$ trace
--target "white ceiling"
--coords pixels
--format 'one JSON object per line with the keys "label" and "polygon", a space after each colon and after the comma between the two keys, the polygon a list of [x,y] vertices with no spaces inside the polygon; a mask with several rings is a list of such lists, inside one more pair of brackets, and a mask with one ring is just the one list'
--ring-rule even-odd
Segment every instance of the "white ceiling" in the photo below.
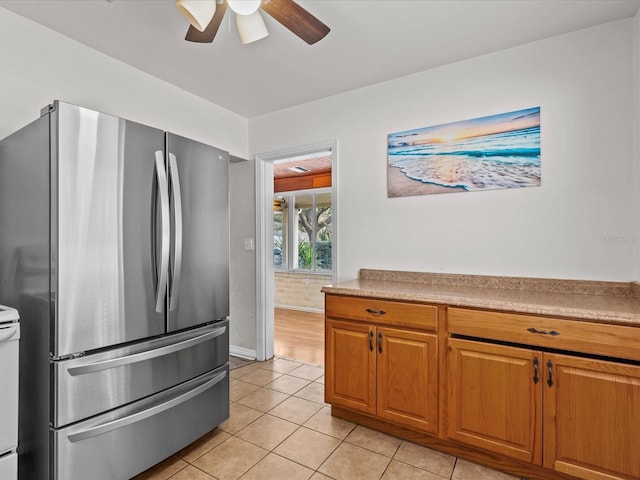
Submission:
{"label": "white ceiling", "polygon": [[188,24],[175,7],[174,0],[0,0],[1,6],[247,118],[480,55],[603,23],[636,15],[640,0],[299,0],[299,4],[330,27],[332,32],[317,44],[309,46],[263,12],[270,36],[250,45],[241,45],[229,10],[213,44],[194,44],[183,40]]}

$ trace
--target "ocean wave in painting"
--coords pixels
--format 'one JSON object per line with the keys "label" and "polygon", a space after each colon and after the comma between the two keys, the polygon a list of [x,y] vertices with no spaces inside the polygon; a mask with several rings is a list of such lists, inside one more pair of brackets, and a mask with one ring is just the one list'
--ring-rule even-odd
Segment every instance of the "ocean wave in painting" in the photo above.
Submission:
{"label": "ocean wave in painting", "polygon": [[[421,182],[449,187],[461,187],[468,190],[490,189],[539,186],[541,181],[539,108],[493,116],[501,120],[503,116],[513,115],[501,124],[510,124],[513,129],[506,131],[499,131],[494,122],[486,122],[493,117],[484,117],[485,125],[473,124],[473,129],[493,127],[492,133],[449,139],[439,138],[436,134],[444,136],[451,124],[389,135],[388,150],[389,167],[398,168],[408,177]],[[525,119],[527,123],[519,124],[525,128],[513,128]],[[468,127],[470,121],[460,122]]]}

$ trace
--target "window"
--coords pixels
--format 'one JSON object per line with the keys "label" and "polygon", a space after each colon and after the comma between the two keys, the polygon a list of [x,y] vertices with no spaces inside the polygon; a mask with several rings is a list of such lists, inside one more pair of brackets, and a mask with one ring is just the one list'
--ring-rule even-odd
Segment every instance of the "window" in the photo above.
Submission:
{"label": "window", "polygon": [[330,272],[332,268],[332,215],[331,192],[324,189],[319,189],[294,193],[274,198],[274,269],[280,269],[305,271]]}

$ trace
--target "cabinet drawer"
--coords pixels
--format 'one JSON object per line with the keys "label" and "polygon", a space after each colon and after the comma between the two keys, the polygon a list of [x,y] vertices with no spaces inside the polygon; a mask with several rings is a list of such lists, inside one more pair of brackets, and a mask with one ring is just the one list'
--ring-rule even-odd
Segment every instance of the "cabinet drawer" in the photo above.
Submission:
{"label": "cabinet drawer", "polygon": [[386,325],[402,326],[437,331],[437,306],[416,304],[357,297],[339,296],[327,294],[325,298],[325,314],[329,317],[368,321]]}
{"label": "cabinet drawer", "polygon": [[53,419],[55,427],[61,427],[149,396],[201,375],[226,363],[229,355],[229,337],[228,320],[221,322],[159,338],[84,356],[69,360],[50,362],[56,388],[53,397]]}
{"label": "cabinet drawer", "polygon": [[7,480],[18,480],[17,453],[11,453],[0,457],[0,478]]}
{"label": "cabinet drawer", "polygon": [[61,480],[78,479],[105,480],[128,479],[174,454],[211,430],[229,417],[229,398],[228,363],[221,367],[189,381],[159,393],[61,429],[50,428],[52,447],[56,453],[53,463],[52,478]]}
{"label": "cabinet drawer", "polygon": [[520,314],[476,310],[461,308],[447,308],[447,320],[449,333],[523,344],[547,348],[559,349],[634,360],[640,360],[640,328],[626,326],[597,323]]}

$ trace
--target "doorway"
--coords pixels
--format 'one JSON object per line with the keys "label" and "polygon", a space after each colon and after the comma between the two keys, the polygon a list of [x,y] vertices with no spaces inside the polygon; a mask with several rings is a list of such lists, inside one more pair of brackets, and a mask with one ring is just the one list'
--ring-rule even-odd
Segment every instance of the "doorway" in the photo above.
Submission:
{"label": "doorway", "polygon": [[256,232],[257,290],[256,294],[257,332],[256,356],[258,360],[265,360],[275,355],[314,364],[323,364],[324,344],[323,309],[324,299],[320,290],[323,284],[334,283],[338,257],[336,239],[337,214],[336,187],[336,146],[334,141],[256,156],[256,187],[257,219]]}

